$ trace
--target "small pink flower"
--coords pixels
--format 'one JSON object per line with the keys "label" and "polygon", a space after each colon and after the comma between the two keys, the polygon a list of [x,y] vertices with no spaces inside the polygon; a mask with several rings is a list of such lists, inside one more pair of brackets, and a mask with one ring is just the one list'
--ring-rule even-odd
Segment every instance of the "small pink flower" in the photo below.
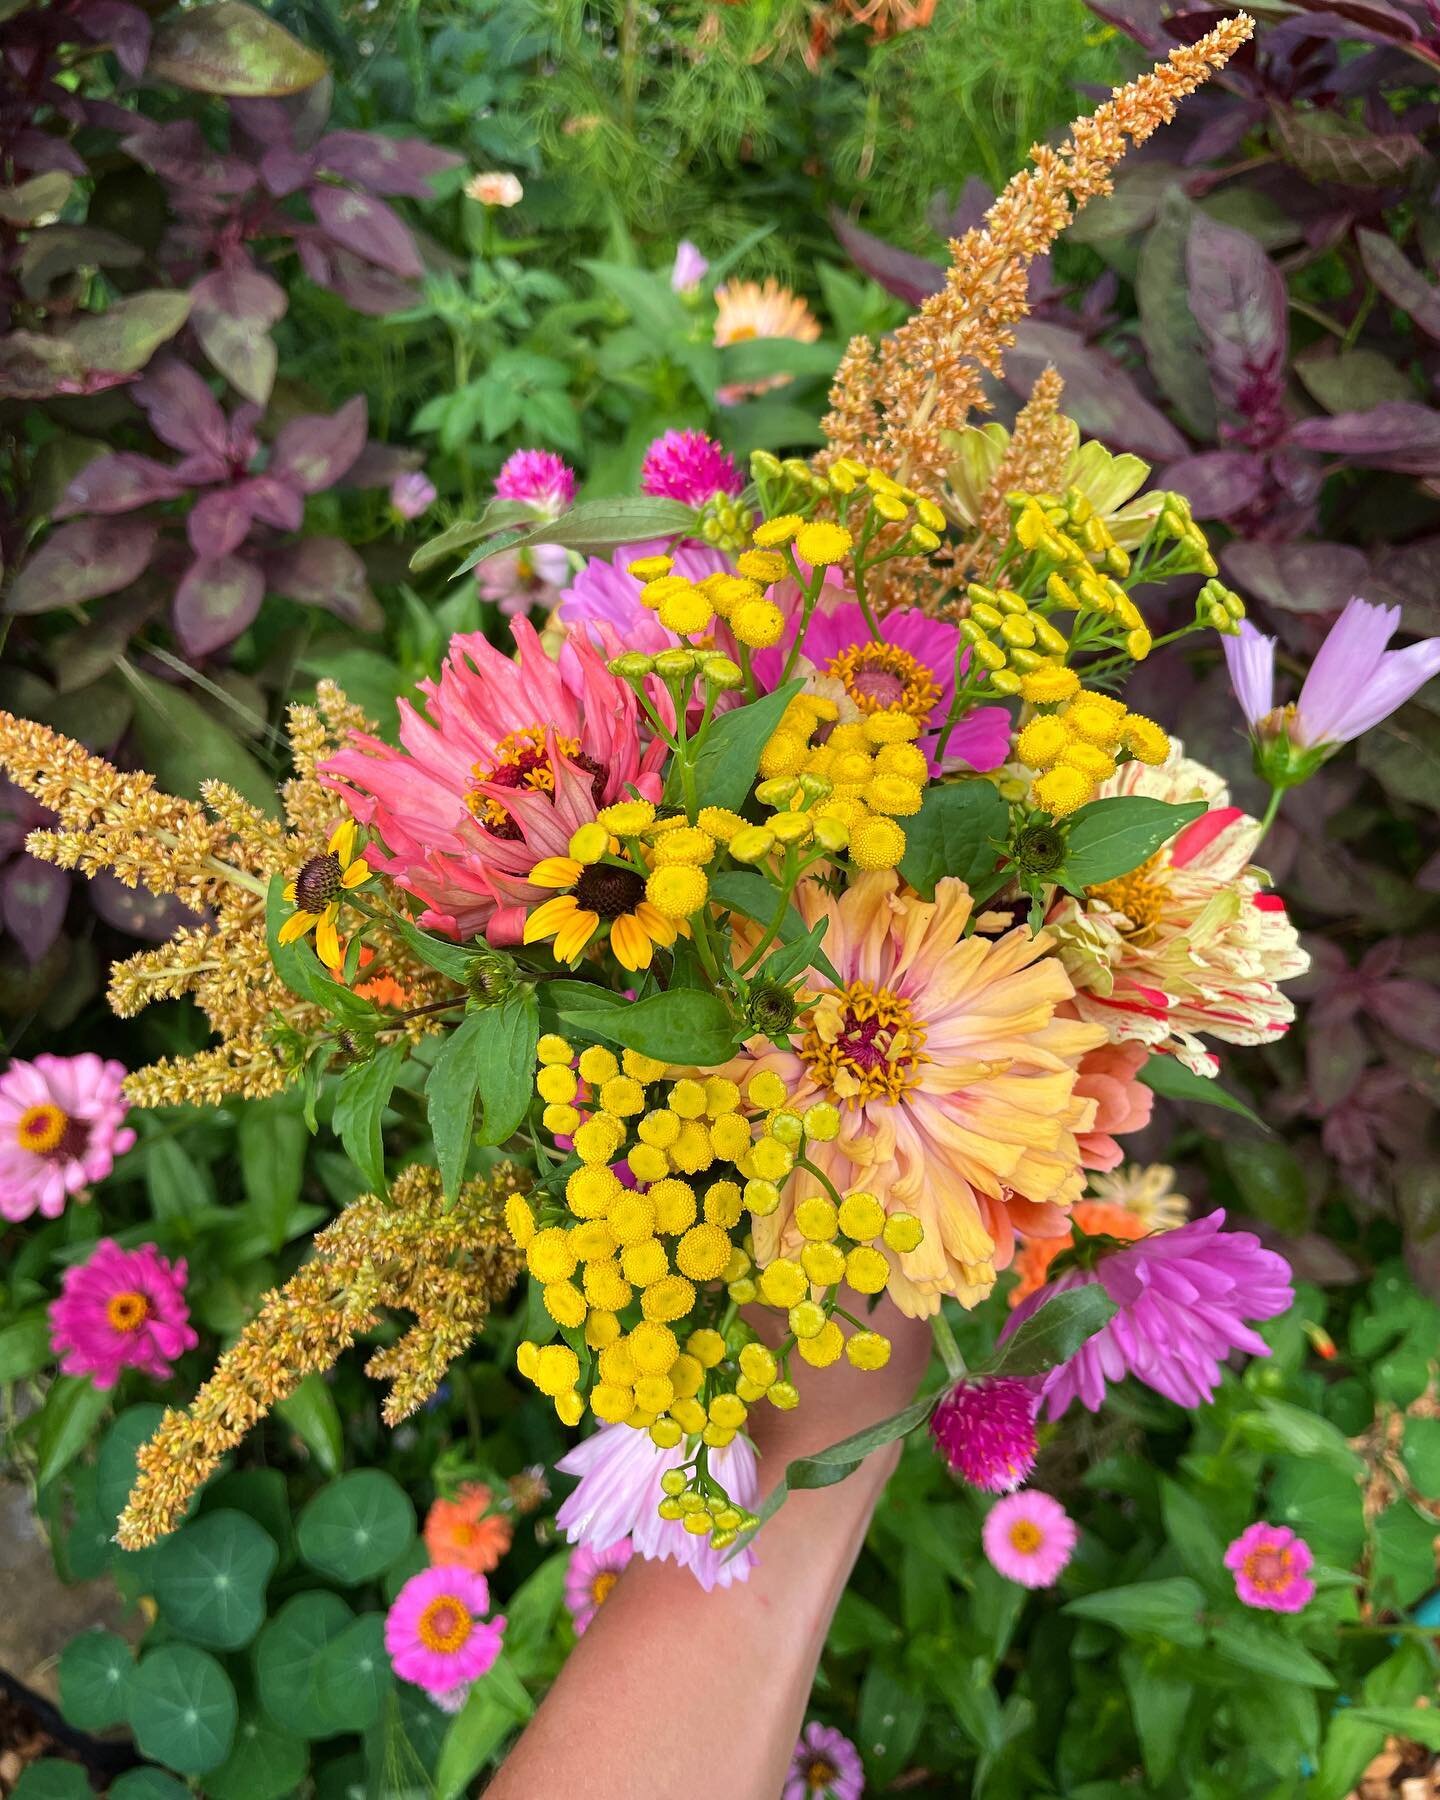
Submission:
{"label": "small pink flower", "polygon": [[795,1748],[780,1800],[860,1800],[864,1785],[863,1764],[855,1745],[838,1730],[812,1720],[805,1727]]}
{"label": "small pink flower", "polygon": [[677,246],[669,282],[674,292],[683,295],[693,294],[709,270],[710,262],[694,243],[687,239],[682,239]]}
{"label": "small pink flower", "polygon": [[501,1651],[506,1618],[485,1619],[491,1601],[485,1576],[460,1567],[435,1565],[416,1574],[404,1584],[390,1608],[385,1623],[385,1645],[396,1674],[423,1689],[448,1711],[457,1692],[488,1672]]}
{"label": "small pink flower", "polygon": [[981,1535],[986,1557],[1000,1575],[1030,1589],[1052,1587],[1071,1559],[1078,1537],[1077,1528],[1063,1506],[1051,1496],[1035,1490],[1022,1490],[999,1501],[987,1515]]}
{"label": "small pink flower", "polygon": [[511,208],[523,199],[524,190],[520,181],[512,172],[490,171],[475,174],[465,185],[464,192],[470,198],[484,205]]}
{"label": "small pink flower", "polygon": [[477,589],[481,599],[495,603],[503,615],[513,618],[528,614],[537,609],[547,617],[560,599],[562,588],[570,573],[569,553],[559,545],[537,544],[501,552],[477,565],[475,571]]}
{"label": "small pink flower", "polygon": [[573,504],[576,490],[576,473],[557,455],[546,450],[523,449],[513,453],[502,466],[495,484],[495,493],[498,498],[526,503],[544,517],[556,518]]}
{"label": "small pink flower", "polygon": [[0,1216],[14,1223],[37,1211],[52,1219],[62,1213],[67,1196],[108,1175],[117,1157],[133,1145],[135,1133],[122,1125],[128,1108],[120,1090],[126,1072],[121,1064],[87,1052],[70,1058],[41,1053],[33,1062],[14,1060],[0,1078]]}
{"label": "small pink flower", "polygon": [[1314,1561],[1310,1546],[1287,1527],[1277,1527],[1261,1520],[1253,1524],[1229,1545],[1224,1556],[1224,1565],[1234,1573],[1237,1593],[1242,1602],[1252,1608],[1288,1613],[1300,1612],[1315,1595],[1315,1583],[1308,1577]]}
{"label": "small pink flower", "polygon": [[172,1263],[150,1244],[126,1251],[111,1239],[101,1239],[86,1262],[65,1270],[61,1295],[49,1306],[52,1348],[59,1357],[62,1374],[90,1376],[98,1390],[113,1388],[125,1367],[136,1367],[157,1380],[167,1380],[179,1355],[198,1344],[184,1296],[187,1268],[184,1258]]}
{"label": "small pink flower", "polygon": [[407,521],[417,518],[432,506],[437,498],[437,489],[424,473],[419,471],[408,471],[395,476],[389,491],[390,505],[400,518]]}
{"label": "small pink flower", "polygon": [[583,1542],[574,1550],[567,1570],[564,1593],[565,1603],[573,1621],[577,1635],[584,1632],[609,1594],[620,1574],[635,1555],[634,1547],[629,1538],[624,1538],[603,1549]]}
{"label": "small pink flower", "polygon": [[650,444],[644,459],[641,478],[642,491],[648,495],[670,497],[690,506],[702,506],[717,494],[738,495],[744,488],[744,478],[733,459],[715,442],[699,431],[668,431]]}
{"label": "small pink flower", "polygon": [[1037,1396],[1030,1383],[1015,1377],[981,1378],[957,1382],[940,1402],[929,1424],[932,1436],[951,1469],[976,1488],[993,1493],[1010,1493],[1027,1479],[1035,1464]]}
{"label": "small pink flower", "polygon": [[1096,1101],[1096,1117],[1090,1130],[1076,1134],[1083,1166],[1092,1170],[1111,1171],[1124,1160],[1124,1152],[1116,1137],[1143,1129],[1150,1121],[1155,1093],[1139,1079],[1139,1073],[1149,1058],[1149,1048],[1140,1042],[1107,1043],[1087,1053],[1081,1062],[1075,1090],[1079,1096]]}

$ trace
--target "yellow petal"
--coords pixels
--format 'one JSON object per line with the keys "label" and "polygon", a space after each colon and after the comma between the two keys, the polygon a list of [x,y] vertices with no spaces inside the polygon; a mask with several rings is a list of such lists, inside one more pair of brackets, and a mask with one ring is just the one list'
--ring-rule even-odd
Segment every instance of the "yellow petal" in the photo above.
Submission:
{"label": "yellow petal", "polygon": [[341,886],[347,890],[356,888],[370,878],[372,872],[365,859],[361,858],[349,864],[341,875]]}
{"label": "yellow petal", "polygon": [[293,879],[285,884],[283,891],[283,895],[286,900],[293,905],[296,897],[296,884]]}
{"label": "yellow petal", "polygon": [[555,935],[553,951],[557,961],[574,962],[580,957],[599,925],[599,916],[595,912],[577,908],[572,917]]}
{"label": "yellow petal", "polygon": [[661,914],[651,903],[642,900],[634,910],[634,917],[652,941],[666,948],[674,943],[677,935],[676,924]]}
{"label": "yellow petal", "polygon": [[610,936],[611,947],[622,966],[632,971],[644,970],[650,966],[653,954],[651,940],[634,914],[626,914],[614,919]]}
{"label": "yellow petal", "polygon": [[542,859],[532,870],[528,878],[533,885],[549,888],[566,889],[574,886],[584,872],[584,865],[572,857],[555,856]]}
{"label": "yellow petal", "polygon": [[319,919],[316,928],[316,951],[322,963],[333,972],[339,973],[343,965],[344,949],[339,939],[331,909],[327,909],[327,913]]}
{"label": "yellow petal", "polygon": [[343,821],[333,832],[327,846],[329,851],[339,855],[342,865],[348,865],[353,855],[357,830],[357,822],[352,818]]}
{"label": "yellow petal", "polygon": [[290,944],[302,937],[316,925],[320,915],[308,912],[301,911],[292,914],[281,926],[277,934],[277,939],[280,944]]}
{"label": "yellow petal", "polygon": [[523,934],[523,941],[528,944],[553,936],[578,909],[577,904],[572,895],[564,894],[544,903],[526,919]]}

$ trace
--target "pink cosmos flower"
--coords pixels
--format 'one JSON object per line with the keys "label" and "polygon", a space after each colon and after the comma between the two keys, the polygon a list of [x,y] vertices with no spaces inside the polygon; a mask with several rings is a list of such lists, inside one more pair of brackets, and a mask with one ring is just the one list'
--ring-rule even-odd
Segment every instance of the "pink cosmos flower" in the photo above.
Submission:
{"label": "pink cosmos flower", "polygon": [[1315,1559],[1309,1545],[1288,1527],[1276,1527],[1262,1521],[1253,1524],[1229,1545],[1224,1556],[1224,1565],[1234,1573],[1237,1593],[1243,1604],[1253,1608],[1285,1613],[1300,1612],[1315,1595],[1315,1582],[1308,1577]]}
{"label": "pink cosmos flower", "polygon": [[478,633],[453,637],[439,681],[419,685],[426,713],[401,700],[399,748],[357,733],[323,771],[354,815],[380,837],[367,847],[366,862],[426,905],[421,924],[463,940],[483,931],[492,944],[519,942],[525,916],[553,894],[529,883],[530,872],[543,857],[565,855],[573,832],[634,785],[646,798],[659,799],[665,744],[657,737],[642,752],[634,693],[610,672],[587,637],[576,633],[562,667],[551,661],[529,622],[516,618],[512,627],[518,655],[513,662]]}
{"label": "pink cosmos flower", "polygon": [[781,1794],[781,1800],[860,1800],[864,1785],[863,1764],[855,1745],[836,1729],[811,1720],[805,1727],[797,1743]]}
{"label": "pink cosmos flower", "polygon": [[[667,1470],[679,1467],[688,1457],[685,1442],[668,1451],[655,1446],[646,1433],[620,1424],[604,1426],[570,1450],[556,1465],[559,1471],[579,1477],[579,1484],[560,1507],[555,1520],[570,1542],[605,1551],[628,1537],[636,1554],[651,1560],[672,1560],[689,1569],[706,1592],[747,1578],[754,1559],[750,1551],[715,1550],[707,1539],[687,1533],[679,1522],[661,1519],[656,1509],[662,1497],[661,1478]],[[710,1452],[708,1468],[739,1508],[753,1512],[758,1499],[757,1454],[742,1434],[725,1447]]]}
{"label": "pink cosmos flower", "polygon": [[389,1608],[385,1624],[385,1645],[396,1674],[426,1691],[448,1711],[456,1689],[463,1689],[490,1670],[501,1650],[506,1618],[485,1619],[491,1601],[485,1576],[460,1567],[431,1566],[408,1579]]}
{"label": "pink cosmos flower", "polygon": [[1052,1587],[1072,1557],[1078,1538],[1077,1528],[1061,1503],[1041,1491],[1023,1490],[1001,1500],[987,1513],[982,1530],[982,1543],[987,1558],[999,1574],[1031,1590]]}
{"label": "pink cosmos flower", "polygon": [[1401,608],[1376,606],[1357,597],[1349,600],[1312,662],[1296,703],[1275,713],[1274,686],[1275,640],[1260,633],[1248,620],[1241,622],[1239,635],[1221,638],[1232,684],[1248,724],[1263,737],[1283,734],[1298,748],[1336,747],[1363,734],[1403,705],[1440,670],[1440,637],[1425,640],[1394,652],[1386,648],[1401,622]]}
{"label": "pink cosmos flower", "polygon": [[504,616],[512,618],[538,610],[547,615],[558,602],[562,588],[570,573],[569,553],[562,546],[537,544],[501,552],[477,565],[475,571],[477,590],[481,598],[496,604]]}
{"label": "pink cosmos flower", "polygon": [[645,454],[641,479],[642,492],[649,495],[669,497],[689,505],[702,506],[717,494],[738,495],[746,483],[734,460],[720,446],[698,430],[670,431],[653,441]]}
{"label": "pink cosmos flower", "polygon": [[564,1599],[578,1636],[584,1632],[611,1591],[620,1574],[636,1553],[628,1536],[603,1549],[581,1542],[573,1552],[566,1573]]}
{"label": "pink cosmos flower", "polygon": [[38,1211],[50,1219],[62,1213],[67,1196],[108,1175],[117,1157],[133,1145],[136,1133],[122,1124],[128,1109],[120,1088],[126,1072],[122,1064],[88,1053],[67,1058],[45,1053],[30,1061],[14,1060],[0,1078],[0,1217],[15,1223]]}
{"label": "pink cosmos flower", "polygon": [[101,1239],[85,1263],[68,1268],[62,1277],[62,1294],[50,1305],[51,1343],[65,1375],[89,1375],[99,1390],[114,1387],[124,1367],[136,1367],[157,1380],[167,1380],[179,1355],[199,1344],[184,1297],[187,1269],[185,1260],[170,1261],[149,1244],[126,1251],[111,1239]]}
{"label": "pink cosmos flower", "polygon": [[681,239],[677,246],[670,277],[670,284],[673,291],[682,295],[693,294],[708,272],[710,265],[709,261],[694,243],[687,239]]}
{"label": "pink cosmos flower", "polygon": [[390,487],[389,496],[391,507],[402,520],[410,521],[424,513],[437,500],[437,488],[421,471],[407,471],[396,476]]}
{"label": "pink cosmos flower", "polygon": [[1150,1122],[1155,1093],[1137,1077],[1150,1056],[1143,1043],[1108,1043],[1090,1051],[1081,1061],[1075,1092],[1096,1102],[1094,1127],[1077,1135],[1083,1166],[1096,1171],[1114,1170],[1124,1159],[1124,1152],[1116,1137],[1143,1129]]}
{"label": "pink cosmos flower", "polygon": [[556,518],[573,504],[576,490],[576,473],[557,455],[545,450],[523,449],[513,453],[502,466],[495,484],[495,495],[501,499],[525,502],[545,517]]}
{"label": "pink cosmos flower", "polygon": [[1037,1395],[1030,1381],[1012,1377],[984,1378],[960,1380],[944,1395],[929,1423],[932,1436],[951,1469],[972,1486],[993,1493],[1010,1493],[1027,1480],[1035,1464]]}
{"label": "pink cosmos flower", "polygon": [[1294,1302],[1288,1263],[1247,1231],[1222,1232],[1225,1212],[1219,1211],[1104,1254],[1093,1267],[1068,1270],[1017,1305],[1001,1334],[1003,1340],[1056,1293],[1097,1281],[1120,1310],[1067,1361],[1046,1375],[1041,1393],[1048,1418],[1059,1418],[1076,1399],[1093,1413],[1103,1404],[1107,1385],[1131,1375],[1179,1405],[1192,1408],[1209,1403],[1219,1382],[1222,1362],[1236,1349],[1257,1356],[1269,1355],[1268,1345],[1246,1323],[1277,1317]]}
{"label": "pink cosmos flower", "polygon": [[[611,560],[592,556],[560,595],[558,614],[560,622],[572,631],[581,626],[596,645],[603,648],[605,628],[609,627],[619,648],[650,655],[677,645],[679,641],[639,599],[641,583],[627,571],[630,563],[659,553],[673,554],[675,573],[697,582],[714,573],[733,573],[732,565],[721,551],[697,542],[685,542],[672,552],[666,542],[659,540],[617,548]],[[734,651],[733,642],[716,630],[716,646]]]}

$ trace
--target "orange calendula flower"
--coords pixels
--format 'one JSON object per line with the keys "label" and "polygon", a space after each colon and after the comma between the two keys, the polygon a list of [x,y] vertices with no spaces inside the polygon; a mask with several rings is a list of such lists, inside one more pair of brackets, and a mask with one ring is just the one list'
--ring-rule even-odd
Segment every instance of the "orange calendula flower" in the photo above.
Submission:
{"label": "orange calendula flower", "polygon": [[496,1567],[512,1545],[513,1527],[509,1517],[489,1511],[493,1497],[489,1487],[481,1483],[466,1483],[453,1499],[436,1499],[425,1518],[423,1537],[433,1566],[462,1567],[474,1573],[486,1574]]}
{"label": "orange calendula flower", "polygon": [[278,936],[280,944],[293,943],[314,929],[317,955],[328,968],[337,973],[343,965],[345,947],[337,932],[341,893],[360,887],[373,873],[364,858],[355,855],[358,826],[354,819],[346,819],[332,834],[325,852],[308,860],[300,869],[294,881],[286,885],[285,897],[298,908],[281,926]]}

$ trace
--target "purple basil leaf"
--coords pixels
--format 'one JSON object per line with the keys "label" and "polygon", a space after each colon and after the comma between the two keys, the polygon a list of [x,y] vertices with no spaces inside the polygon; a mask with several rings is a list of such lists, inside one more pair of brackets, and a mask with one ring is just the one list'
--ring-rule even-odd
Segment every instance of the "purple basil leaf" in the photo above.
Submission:
{"label": "purple basil leaf", "polygon": [[1172,187],[1161,199],[1153,227],[1143,236],[1134,283],[1146,368],[1186,429],[1203,442],[1216,436],[1216,403],[1203,358],[1201,333],[1189,308],[1185,257],[1193,210],[1181,187]]}
{"label": "purple basil leaf", "polygon": [[187,536],[198,557],[203,560],[215,560],[227,556],[243,542],[249,532],[254,516],[252,481],[242,481],[234,486],[218,489],[199,498],[187,518]]}
{"label": "purple basil leaf", "polygon": [[164,442],[178,450],[224,461],[227,451],[227,425],[224,414],[205,382],[192,368],[171,356],[154,363],[131,390],[132,397],[146,411],[152,431]]}
{"label": "purple basil leaf", "polygon": [[1338,1020],[1326,1024],[1326,1029],[1311,1029],[1306,1036],[1306,1059],[1308,1084],[1315,1104],[1322,1113],[1330,1111],[1349,1093],[1370,1059],[1370,1040],[1363,1027],[1353,1020]]}
{"label": "purple basil leaf", "polygon": [[307,153],[313,148],[328,118],[333,96],[333,83],[327,74],[309,88],[280,97],[232,99],[229,104],[232,118],[244,133],[261,147],[286,146]]}
{"label": "purple basil leaf", "polygon": [[[1398,7],[1385,0],[1296,0],[1305,12],[1336,16],[1375,34],[1378,41],[1401,43],[1412,42],[1421,35],[1418,25]],[[1313,18],[1302,22],[1312,28],[1320,22]]]}
{"label": "purple basil leaf", "polygon": [[1424,982],[1410,979],[1394,979],[1378,983],[1368,998],[1368,1010],[1376,1020],[1395,1035],[1435,1055],[1440,1055],[1440,991]]}
{"label": "purple basil leaf", "polygon": [[254,517],[281,530],[290,531],[297,529],[302,522],[304,510],[304,497],[298,485],[267,472],[251,479],[247,484]]}
{"label": "purple basil leaf", "polygon": [[306,415],[285,425],[276,437],[268,467],[269,473],[311,495],[335,485],[359,456],[366,444],[367,408],[364,396],[355,396],[332,416]]}
{"label": "purple basil leaf", "polygon": [[946,273],[944,268],[926,258],[901,250],[857,226],[837,208],[831,207],[830,220],[840,245],[858,269],[888,291],[913,307],[944,286]]}
{"label": "purple basil leaf", "polygon": [[345,486],[359,490],[389,487],[397,476],[421,468],[424,459],[422,452],[406,450],[370,439],[346,473]]}
{"label": "purple basil leaf", "polygon": [[196,658],[204,657],[234,641],[257,616],[266,586],[258,565],[231,554],[211,560],[196,560],[181,579],[174,598],[173,625],[185,655]]}
{"label": "purple basil leaf", "polygon": [[245,398],[261,406],[268,400],[276,373],[277,352],[268,330],[285,312],[288,300],[282,287],[244,258],[200,279],[192,288],[193,301],[190,322],[210,364]]}
{"label": "purple basil leaf", "polygon": [[333,537],[312,537],[281,548],[266,559],[266,577],[269,590],[305,604],[319,606],[334,613],[357,628],[368,631],[380,628],[384,616],[371,590],[363,562],[352,547]]}
{"label": "purple basil leaf", "polygon": [[1300,421],[1289,432],[1289,443],[1305,449],[1343,456],[1372,467],[1420,475],[1440,473],[1440,412],[1413,402],[1393,401],[1362,411]]}
{"label": "purple basil leaf", "polygon": [[1328,614],[1339,612],[1352,596],[1371,592],[1369,562],[1362,551],[1339,543],[1315,542],[1280,544],[1235,541],[1224,547],[1219,555],[1226,575],[1242,592],[1287,612]]}
{"label": "purple basil leaf", "polygon": [[112,515],[127,512],[148,504],[170,500],[185,491],[185,485],[168,467],[151,458],[133,453],[124,452],[97,457],[71,481],[60,504],[53,511],[57,519],[84,513]]}
{"label": "purple basil leaf", "polygon": [[1144,49],[1152,54],[1168,50],[1172,46],[1166,16],[1171,10],[1169,0],[1088,0],[1089,9],[1105,22],[1128,35]]}
{"label": "purple basil leaf", "polygon": [[149,67],[151,76],[189,91],[210,95],[263,97],[293,94],[316,83],[326,73],[323,60],[266,14],[240,0],[214,0],[209,4],[169,12],[157,30]]}
{"label": "purple basil leaf", "polygon": [[1359,188],[1388,186],[1396,182],[1424,151],[1420,138],[1409,132],[1372,133],[1337,111],[1304,111],[1276,103],[1271,110],[1274,132],[1285,158],[1312,181]]}
{"label": "purple basil leaf", "polygon": [[1409,315],[1417,329],[1434,339],[1440,339],[1440,290],[1417,269],[1389,236],[1377,231],[1361,229],[1355,233],[1362,261],[1367,274],[1382,294]]}
{"label": "purple basil leaf", "polygon": [[1179,491],[1188,499],[1196,516],[1203,519],[1229,519],[1257,501],[1265,485],[1265,465],[1261,456],[1240,452],[1214,451],[1183,459],[1165,469],[1164,486]]}
{"label": "purple basil leaf", "polygon": [[5,927],[18,944],[30,965],[37,964],[53,945],[63,925],[71,888],[71,878],[65,870],[23,854],[10,863],[0,875],[0,909]]}
{"label": "purple basil leaf", "polygon": [[995,197],[994,191],[981,177],[968,176],[953,202],[945,192],[936,193],[927,205],[926,222],[937,236],[947,240],[961,236],[970,229],[980,226]]}
{"label": "purple basil leaf", "polygon": [[21,567],[5,601],[5,611],[27,615],[79,603],[117,591],[132,582],[148,564],[156,542],[157,526],[148,520],[112,519],[96,517],[62,524]]}
{"label": "purple basil leaf", "polygon": [[1131,377],[1104,351],[1086,344],[1076,333],[1045,321],[1026,319],[1016,329],[1016,344],[1004,357],[1005,379],[1018,392],[1027,395],[1046,364],[1053,364],[1066,383],[1061,409],[1078,423],[1087,436],[1101,439],[1115,451],[1130,451],[1153,462],[1170,462],[1185,455],[1185,439],[1163,414],[1141,394]]}
{"label": "purple basil leaf", "polygon": [[81,29],[93,42],[109,42],[123,71],[135,81],[144,73],[150,47],[151,31],[149,19],[141,9],[122,0],[87,0],[78,16]]}
{"label": "purple basil leaf", "polygon": [[459,165],[463,158],[452,152],[438,149],[419,139],[392,139],[373,132],[337,131],[325,135],[315,147],[316,165],[375,194],[401,195],[419,199],[432,199],[432,177]]}
{"label": "purple basil leaf", "polygon": [[1199,129],[1181,157],[1184,167],[1198,167],[1222,160],[1236,150],[1249,131],[1266,116],[1266,109],[1261,102],[1243,103],[1228,95],[1219,99],[1213,115]]}
{"label": "purple basil leaf", "polygon": [[314,156],[282,145],[273,147],[266,151],[259,164],[260,178],[267,191],[278,198],[296,192],[313,178],[315,167]]}
{"label": "purple basil leaf", "polygon": [[409,229],[395,211],[380,200],[337,187],[317,185],[309,189],[309,197],[317,222],[334,242],[369,262],[402,277],[418,278],[424,270]]}
{"label": "purple basil leaf", "polygon": [[1194,214],[1187,250],[1190,309],[1203,336],[1216,397],[1223,408],[1246,417],[1258,417],[1278,405],[1283,393],[1288,342],[1287,295],[1283,278],[1255,238],[1240,230],[1220,224],[1203,213]]}
{"label": "purple basil leaf", "polygon": [[212,195],[240,195],[250,190],[255,184],[255,170],[242,159],[215,151],[206,141],[196,120],[177,120],[163,125],[136,119],[135,114],[125,114],[130,130],[120,146],[136,161],[173,186]]}
{"label": "purple basil leaf", "polygon": [[130,935],[154,942],[163,942],[183,926],[195,926],[201,922],[199,915],[180,905],[173,897],[151,895],[144,887],[129,888],[106,870],[88,882],[87,896],[94,911],[105,923]]}

